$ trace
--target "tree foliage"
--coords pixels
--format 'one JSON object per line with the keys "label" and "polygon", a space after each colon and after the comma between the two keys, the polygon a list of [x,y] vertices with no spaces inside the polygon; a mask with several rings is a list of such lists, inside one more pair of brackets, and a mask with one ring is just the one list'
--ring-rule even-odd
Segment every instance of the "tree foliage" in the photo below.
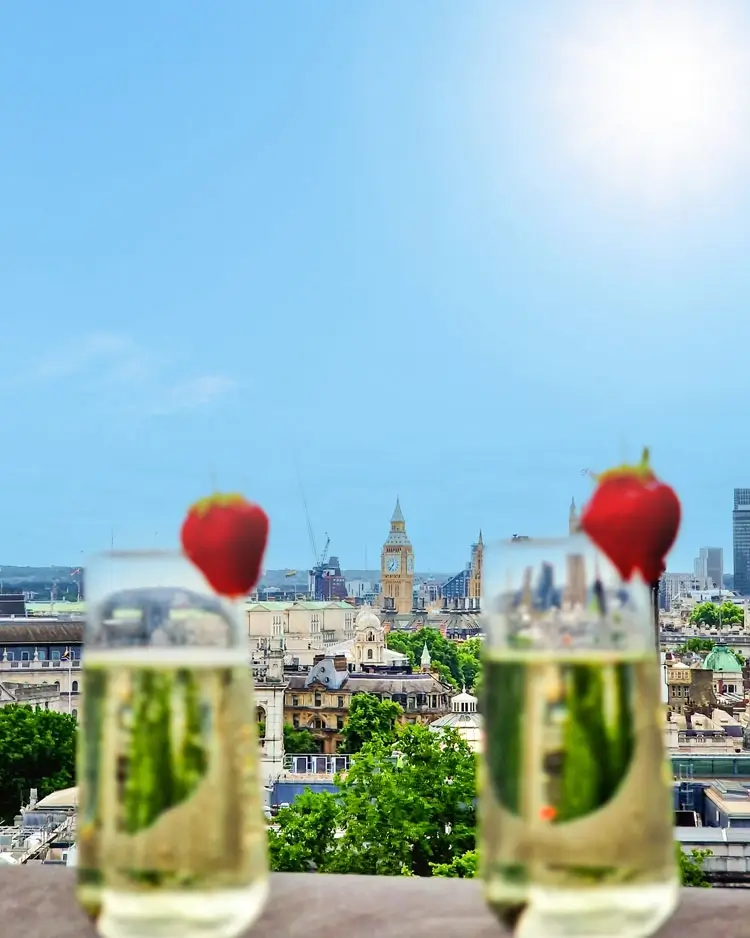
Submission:
{"label": "tree foliage", "polygon": [[709,887],[710,883],[704,871],[703,863],[706,858],[713,855],[711,849],[693,849],[688,853],[684,852],[678,842],[676,846],[677,856],[682,885],[690,887]]}
{"label": "tree foliage", "polygon": [[391,631],[387,640],[389,649],[405,654],[414,668],[418,668],[425,643],[430,654],[433,668],[437,671],[441,678],[455,688],[465,686],[469,689],[473,688],[480,670],[480,639],[470,639],[462,643],[451,642],[436,629],[422,628],[413,632]]}
{"label": "tree foliage", "polygon": [[458,856],[454,857],[450,863],[436,864],[432,864],[433,875],[441,877],[462,878],[473,878],[477,875],[478,865],[478,854],[476,850],[472,850]]}
{"label": "tree foliage", "polygon": [[283,728],[284,746],[284,750],[285,754],[308,754],[317,752],[319,747],[318,742],[312,732],[305,728],[297,728],[290,724],[285,724]]}
{"label": "tree foliage", "polygon": [[677,654],[680,655],[690,652],[699,654],[710,651],[714,646],[715,642],[709,639],[704,639],[696,637],[691,637],[684,642],[681,646],[676,649]]}
{"label": "tree foliage", "polygon": [[739,606],[729,601],[725,601],[719,605],[711,602],[704,602],[697,605],[693,610],[690,617],[690,622],[710,626],[741,624],[744,620],[744,610]]}
{"label": "tree foliage", "polygon": [[37,788],[40,798],[54,791],[74,785],[77,723],[72,715],[12,704],[0,708],[0,818],[11,824],[23,801],[27,801],[30,788]]}
{"label": "tree foliage", "polygon": [[308,789],[298,796],[292,805],[281,809],[277,816],[275,825],[269,829],[269,859],[272,870],[288,872],[305,872],[325,868],[328,854],[334,841],[341,809],[336,797],[328,792],[313,793]]}
{"label": "tree foliage", "polygon": [[276,829],[269,834],[272,869],[289,871],[315,868],[320,871],[364,874],[432,876],[436,866],[442,869],[475,849],[476,800],[475,756],[455,732],[436,734],[418,724],[398,727],[395,743],[378,735],[362,745],[347,774],[339,779],[340,791],[335,795],[309,793],[278,814]]}
{"label": "tree foliage", "polygon": [[377,737],[386,743],[394,743],[396,736],[396,722],[403,712],[401,705],[389,700],[382,700],[371,694],[362,693],[353,696],[342,732],[343,741],[340,747],[343,753],[358,753],[363,746]]}

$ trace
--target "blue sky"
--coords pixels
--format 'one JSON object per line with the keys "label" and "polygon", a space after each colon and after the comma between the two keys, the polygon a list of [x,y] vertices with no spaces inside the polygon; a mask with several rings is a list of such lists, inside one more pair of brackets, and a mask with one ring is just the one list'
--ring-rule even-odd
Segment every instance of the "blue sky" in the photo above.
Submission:
{"label": "blue sky", "polygon": [[[119,548],[173,546],[186,505],[213,487],[241,490],[267,507],[273,524],[267,565],[304,567],[312,561],[299,485],[304,485],[319,549],[327,533],[344,566],[374,565],[398,493],[420,570],[450,570],[462,566],[480,525],[487,536],[565,533],[570,496],[583,501],[591,489],[582,468],[603,469],[651,444],[656,468],[682,495],[686,522],[670,568],[687,568],[700,545],[731,544],[732,487],[750,485],[750,436],[744,431],[748,340],[747,173],[739,95],[706,130],[723,147],[700,181],[698,151],[663,150],[660,182],[638,165],[656,156],[611,140],[591,149],[578,111],[589,106],[550,97],[566,76],[564,53],[587,41],[584,4],[369,0],[348,3],[158,0],[120,5],[46,2],[0,10],[0,100],[2,107],[2,202],[0,229],[5,455],[0,464],[0,564],[80,563],[85,554],[109,546],[112,529]],[[615,99],[586,112],[597,126],[618,113]],[[748,36],[744,22],[730,30],[739,43]]]}

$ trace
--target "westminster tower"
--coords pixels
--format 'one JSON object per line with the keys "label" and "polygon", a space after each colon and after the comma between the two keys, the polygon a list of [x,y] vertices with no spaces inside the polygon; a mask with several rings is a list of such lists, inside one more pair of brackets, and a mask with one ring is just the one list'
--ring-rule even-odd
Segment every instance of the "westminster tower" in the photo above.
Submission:
{"label": "westminster tower", "polygon": [[409,613],[413,607],[414,564],[413,549],[405,529],[405,520],[401,510],[398,498],[391,520],[389,534],[383,546],[381,557],[381,578],[383,599],[393,599],[393,606],[397,613]]}

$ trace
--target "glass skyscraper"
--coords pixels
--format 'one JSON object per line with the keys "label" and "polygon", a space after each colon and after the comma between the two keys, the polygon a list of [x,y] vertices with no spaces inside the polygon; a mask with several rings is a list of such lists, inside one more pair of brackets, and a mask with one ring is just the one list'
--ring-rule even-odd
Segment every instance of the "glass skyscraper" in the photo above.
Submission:
{"label": "glass skyscraper", "polygon": [[733,532],[734,589],[744,596],[750,595],[750,488],[734,488]]}

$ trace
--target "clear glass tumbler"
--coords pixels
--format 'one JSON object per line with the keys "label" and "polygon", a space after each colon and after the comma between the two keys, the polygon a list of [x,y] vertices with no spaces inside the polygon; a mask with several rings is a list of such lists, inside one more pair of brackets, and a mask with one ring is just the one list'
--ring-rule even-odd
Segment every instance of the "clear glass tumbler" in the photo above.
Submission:
{"label": "clear glass tumbler", "polygon": [[654,646],[651,588],[640,580],[627,583],[582,534],[559,540],[521,539],[485,546],[482,607],[486,633],[483,680],[484,752],[480,770],[480,857],[486,897],[496,916],[525,938],[643,938],[653,934],[673,912],[679,893],[673,830],[671,780],[664,745],[659,665]]}
{"label": "clear glass tumbler", "polygon": [[215,595],[197,569],[180,553],[111,553],[97,557],[86,569],[87,622],[82,660],[83,698],[79,739],[78,898],[105,938],[235,938],[256,919],[265,902],[268,883],[265,822],[263,815],[247,630],[240,607]]}

